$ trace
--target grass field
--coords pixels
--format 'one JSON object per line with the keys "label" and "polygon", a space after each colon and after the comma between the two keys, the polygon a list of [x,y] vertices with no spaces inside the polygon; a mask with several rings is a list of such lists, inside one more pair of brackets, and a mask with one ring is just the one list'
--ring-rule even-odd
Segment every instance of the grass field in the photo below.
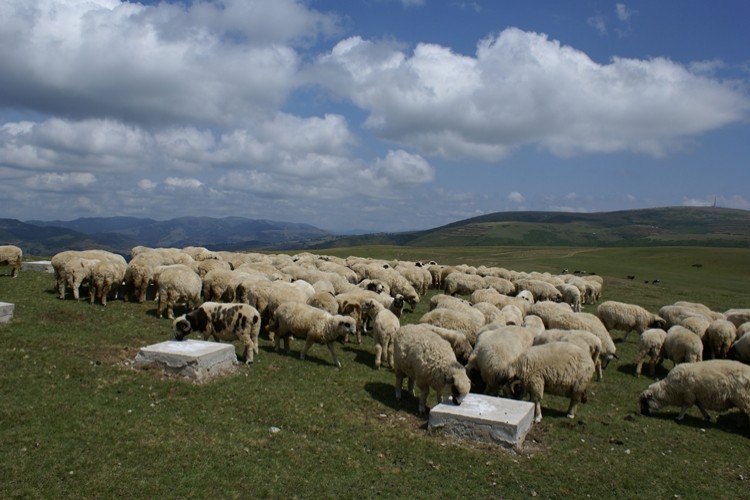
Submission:
{"label": "grass field", "polygon": [[[416,415],[417,401],[407,397],[398,405],[393,394],[393,373],[388,369],[374,370],[372,337],[365,336],[362,343],[337,346],[344,367],[336,370],[325,347],[313,346],[305,362],[298,359],[301,342],[294,342],[291,356],[275,353],[265,337],[255,365],[239,368],[237,374],[201,386],[161,378],[157,372],[133,369],[131,363],[140,347],[172,338],[171,321],[155,317],[155,304],[112,302],[105,307],[55,298],[52,275],[25,271],[17,280],[0,275],[0,301],[15,303],[15,320],[0,329],[0,497],[5,498],[176,498],[337,498],[382,497],[419,498],[556,497],[747,498],[750,491],[750,428],[735,429],[736,409],[719,416],[717,421],[704,423],[694,408],[682,423],[672,421],[678,409],[669,408],[650,418],[638,414],[637,395],[652,381],[633,376],[637,337],[618,344],[619,361],[608,366],[602,382],[593,383],[588,404],[580,406],[576,420],[565,419],[566,399],[546,395],[543,422],[535,427],[520,451],[464,442],[426,431],[426,418]],[[690,248],[607,249],[474,247],[446,248],[361,247],[326,251],[339,256],[355,255],[404,260],[433,259],[446,264],[498,265],[520,271],[586,270],[605,277],[604,299],[637,303],[653,311],[677,300],[701,301],[719,312],[732,307],[750,307],[750,250]],[[404,316],[403,322],[415,322],[427,308],[428,296],[415,311]]]}

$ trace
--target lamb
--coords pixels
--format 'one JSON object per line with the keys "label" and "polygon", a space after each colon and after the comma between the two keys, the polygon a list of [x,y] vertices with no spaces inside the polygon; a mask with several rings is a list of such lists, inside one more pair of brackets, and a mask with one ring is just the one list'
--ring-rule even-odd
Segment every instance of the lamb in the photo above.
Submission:
{"label": "lamb", "polygon": [[675,420],[681,421],[689,408],[696,404],[706,422],[711,420],[707,410],[724,411],[737,407],[740,411],[738,425],[743,417],[750,417],[750,366],[731,360],[710,360],[696,363],[678,365],[670,371],[666,378],[652,384],[639,395],[640,410],[643,415],[649,416],[655,411],[665,406],[680,406],[680,411]]}
{"label": "lamb", "polygon": [[173,265],[164,268],[160,273],[157,282],[158,296],[157,315],[161,318],[166,310],[166,317],[174,320],[174,306],[179,302],[185,302],[188,311],[198,306],[201,302],[201,296],[202,280],[191,268],[185,265]]}
{"label": "lamb", "polygon": [[635,330],[639,335],[644,331],[650,328],[658,328],[665,329],[667,326],[666,321],[658,315],[651,313],[644,308],[638,305],[614,301],[606,301],[597,306],[597,314],[600,319],[608,331],[619,330],[626,332],[621,341],[625,342],[631,330]]}
{"label": "lamb", "polygon": [[710,323],[706,331],[707,343],[712,358],[717,359],[726,358],[729,350],[736,338],[736,333],[737,329],[735,325],[728,320],[722,319],[717,319]]}
{"label": "lamb", "polygon": [[472,345],[475,343],[478,330],[485,325],[485,318],[481,311],[476,310],[470,311],[461,311],[448,308],[438,308],[426,313],[419,319],[418,323],[427,323],[445,328],[459,331],[465,334]]}
{"label": "lamb", "polygon": [[680,363],[692,363],[702,361],[703,357],[703,345],[701,339],[695,334],[689,330],[679,325],[675,325],[668,330],[662,348],[661,357],[672,361],[676,365]]}
{"label": "lamb", "polygon": [[601,341],[597,336],[590,332],[583,330],[566,330],[553,329],[546,330],[534,337],[534,345],[539,345],[557,341],[570,342],[588,351],[590,354],[594,363],[597,376],[597,380],[602,381],[601,355],[602,347]]}
{"label": "lamb", "polygon": [[515,375],[513,363],[526,349],[533,345],[534,337],[534,331],[521,326],[500,326],[482,332],[478,337],[467,363],[466,370],[470,376],[477,371],[485,385],[485,394],[492,395],[497,395],[499,389]]}
{"label": "lamb", "polygon": [[412,395],[416,384],[420,391],[418,413],[422,414],[426,413],[426,404],[430,388],[435,390],[438,404],[442,402],[444,394],[449,391],[455,404],[459,406],[471,388],[471,383],[463,366],[458,362],[450,344],[436,333],[427,331],[418,331],[401,327],[395,336],[394,347],[395,397],[400,402],[403,380],[407,376],[409,380],[408,389]]}
{"label": "lamb", "polygon": [[175,339],[181,341],[192,332],[203,332],[204,341],[212,337],[217,341],[223,340],[228,341],[239,340],[243,346],[243,358],[246,364],[251,364],[258,353],[258,339],[260,328],[260,315],[256,309],[246,304],[228,304],[213,302],[204,302],[200,307],[174,320]]}
{"label": "lamb", "polygon": [[281,338],[283,338],[285,350],[288,354],[290,350],[290,337],[294,335],[307,339],[300,355],[300,359],[304,360],[309,349],[314,343],[325,344],[331,353],[335,366],[340,368],[341,364],[334,349],[334,342],[340,337],[355,333],[356,323],[352,317],[337,315],[333,315],[304,303],[296,302],[284,302],[277,307],[274,314],[274,323],[268,327],[275,330],[274,341],[275,351],[279,351]]}
{"label": "lamb", "polygon": [[13,245],[0,245],[0,265],[6,265],[10,267],[11,271],[11,276],[16,279],[22,267],[22,249]]}
{"label": "lamb", "polygon": [[656,365],[661,363],[662,359],[662,348],[667,335],[667,332],[659,328],[655,328],[646,330],[640,334],[639,345],[639,349],[636,368],[636,376],[639,378],[642,372],[642,367],[646,357],[649,357],[650,376],[653,377],[655,374],[655,369]]}
{"label": "lamb", "polygon": [[513,370],[516,376],[508,385],[515,397],[519,398],[528,393],[531,401],[535,403],[535,411],[534,422],[539,423],[542,419],[541,402],[545,392],[558,395],[571,397],[567,413],[568,418],[575,418],[575,413],[578,403],[587,401],[586,392],[595,370],[595,366],[588,352],[575,344],[567,342],[553,342],[546,344],[532,346],[517,358],[513,364]]}
{"label": "lamb", "polygon": [[375,368],[379,369],[381,365],[381,360],[384,355],[389,366],[393,367],[393,339],[400,326],[399,318],[391,311],[387,309],[378,301],[372,298],[364,301],[361,307],[362,314],[370,319],[373,325],[373,338],[375,345]]}

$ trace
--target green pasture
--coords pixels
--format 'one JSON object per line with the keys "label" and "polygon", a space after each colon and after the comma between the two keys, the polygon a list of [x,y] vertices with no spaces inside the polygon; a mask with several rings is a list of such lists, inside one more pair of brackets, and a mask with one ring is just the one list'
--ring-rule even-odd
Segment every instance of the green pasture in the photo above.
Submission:
{"label": "green pasture", "polygon": [[[588,404],[580,406],[575,421],[565,418],[566,399],[547,395],[543,404],[544,420],[534,428],[520,450],[459,441],[426,430],[426,418],[416,415],[417,401],[407,396],[399,405],[393,396],[393,373],[387,368],[375,371],[372,338],[365,335],[362,344],[337,345],[343,367],[336,370],[325,347],[313,346],[304,362],[298,359],[301,341],[292,344],[292,355],[277,354],[264,336],[256,362],[231,376],[202,385],[162,378],[156,371],[136,370],[130,365],[140,347],[172,338],[171,321],[155,317],[155,303],[138,304],[113,301],[106,307],[55,298],[52,274],[25,271],[14,280],[0,267],[0,301],[15,303],[15,319],[0,330],[0,498],[531,498],[587,497],[596,498],[747,498],[750,494],[750,428],[736,429],[737,410],[730,411],[705,424],[696,408],[680,424],[674,421],[678,408],[669,408],[650,418],[638,414],[637,396],[652,380],[633,377],[637,337],[617,343],[620,360],[609,365],[602,382],[593,382]],[[496,266],[522,271],[588,271],[606,278],[603,298],[638,303],[652,311],[678,300],[702,302],[716,310],[750,306],[750,250],[714,248],[582,248],[472,247],[456,248],[362,247],[326,250],[330,254]],[[428,296],[415,311],[405,315],[402,322],[415,322],[427,310]]]}

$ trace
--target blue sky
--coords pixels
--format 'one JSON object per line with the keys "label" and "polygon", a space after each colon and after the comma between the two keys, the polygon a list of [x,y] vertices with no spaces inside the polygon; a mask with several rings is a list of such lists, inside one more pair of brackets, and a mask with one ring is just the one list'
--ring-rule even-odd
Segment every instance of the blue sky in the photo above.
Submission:
{"label": "blue sky", "polygon": [[594,212],[663,206],[712,205],[750,210],[750,36],[746,27],[750,6],[746,1],[447,1],[425,0],[121,2],[117,0],[4,0],[0,8],[0,218],[44,220],[123,215],[163,220],[184,215],[233,216],[306,223],[336,232],[426,229],[490,212],[526,210]]}

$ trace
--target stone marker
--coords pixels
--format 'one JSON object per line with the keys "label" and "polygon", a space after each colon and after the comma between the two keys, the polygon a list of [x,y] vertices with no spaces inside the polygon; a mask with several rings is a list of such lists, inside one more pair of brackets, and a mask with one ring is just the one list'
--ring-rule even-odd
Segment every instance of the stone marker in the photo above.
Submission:
{"label": "stone marker", "polygon": [[13,317],[15,305],[11,303],[0,302],[0,323],[7,323],[11,321]]}
{"label": "stone marker", "polygon": [[213,342],[198,340],[189,340],[179,341],[171,340],[141,348],[135,359],[134,366],[141,368],[156,368],[161,369],[167,374],[187,378],[196,382],[204,382],[213,378],[233,372],[237,363],[235,348],[233,344]]}
{"label": "stone marker", "polygon": [[456,405],[450,400],[435,406],[430,410],[429,415],[428,430],[439,429],[448,434],[459,438],[491,443],[501,444],[507,446],[521,446],[533,422],[534,404],[527,401],[521,401],[469,393],[460,405]]}
{"label": "stone marker", "polygon": [[22,271],[38,271],[51,273],[55,272],[50,261],[31,261],[27,262],[22,262]]}

